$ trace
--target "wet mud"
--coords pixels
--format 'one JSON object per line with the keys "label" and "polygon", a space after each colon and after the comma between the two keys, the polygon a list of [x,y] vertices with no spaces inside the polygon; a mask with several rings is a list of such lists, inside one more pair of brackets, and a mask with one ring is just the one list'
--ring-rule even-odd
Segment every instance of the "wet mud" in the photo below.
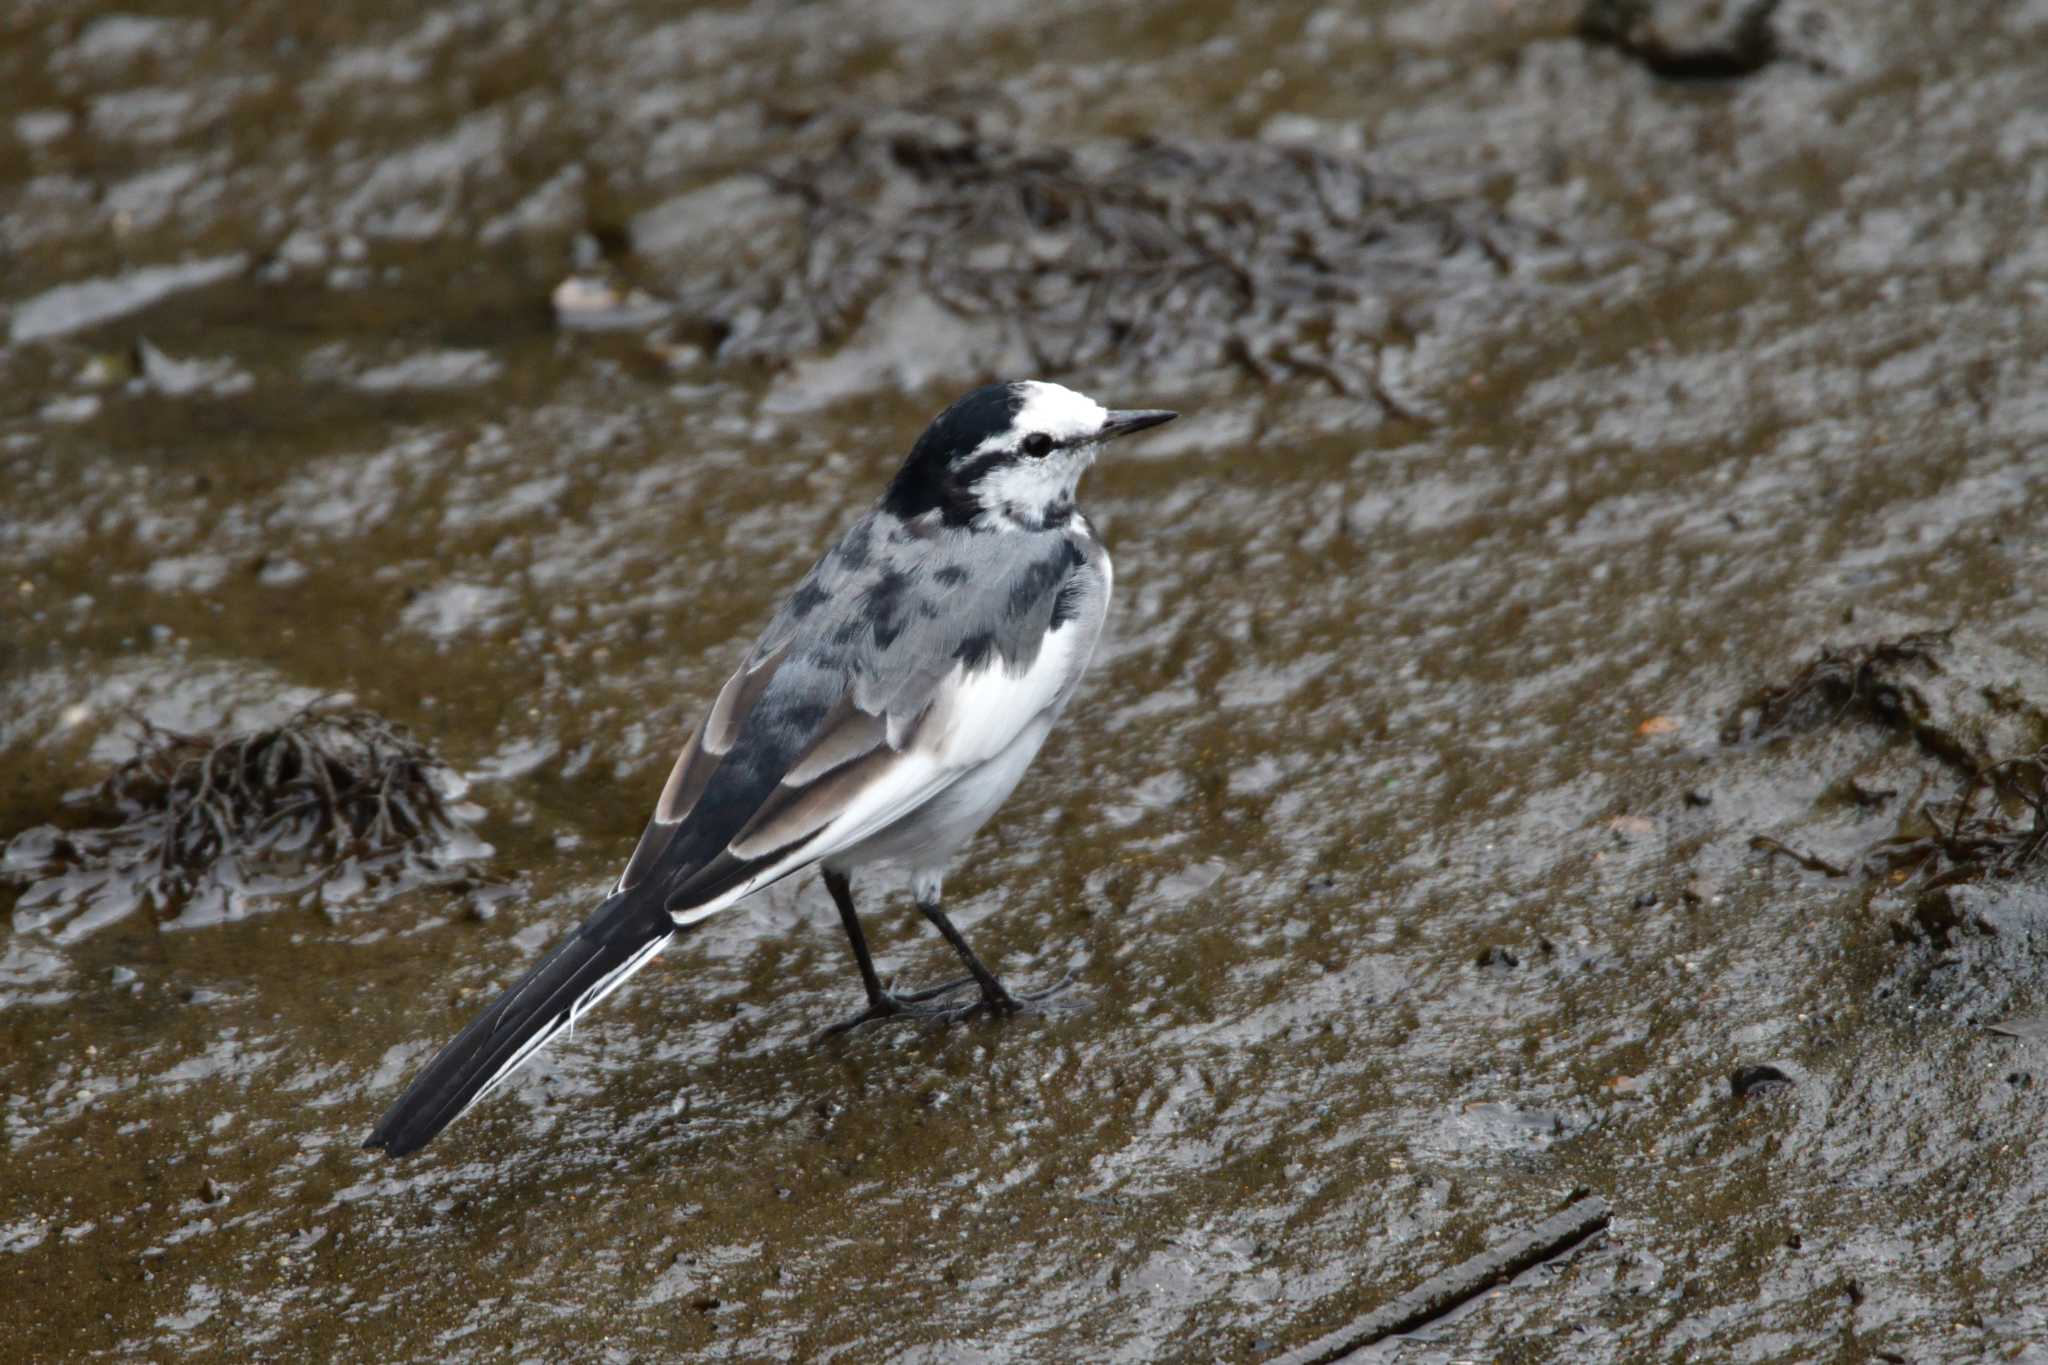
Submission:
{"label": "wet mud", "polygon": [[[2048,9],[2037,3],[1635,7],[1604,36],[1576,3],[1313,6],[515,5],[115,9],[49,0],[0,15],[0,829],[17,879],[0,888],[0,1311],[19,1359],[1269,1359],[1326,1337],[1594,1196],[1606,1230],[1368,1349],[1364,1359],[2036,1359],[2048,1353],[2048,891],[2035,838],[2048,689]],[[828,898],[790,883],[708,923],[420,1157],[395,1165],[357,1146],[412,1070],[599,897],[630,849],[684,733],[778,599],[950,395],[994,369],[1039,368],[1112,402],[1188,415],[1090,474],[1083,496],[1117,560],[1119,600],[1087,691],[948,887],[982,956],[1021,983],[1077,973],[1072,1012],[812,1042],[859,994]],[[168,918],[110,901],[52,918],[28,866],[139,747],[132,715],[179,734],[252,735],[334,696],[404,729],[460,779],[473,855],[456,879],[330,878]],[[1287,286],[1246,295],[1228,269],[1088,305],[1083,258],[1145,241],[1176,262],[1196,236]],[[1066,216],[1161,143],[1215,158],[1236,183],[1159,175],[1143,237],[1091,237]],[[920,982],[948,963],[898,890],[858,884],[884,970]],[[912,229],[993,165],[971,253],[937,263]],[[1658,71],[1646,33],[1681,55],[1723,20],[1768,26],[1734,71]],[[1301,168],[1399,195],[1383,236],[1301,192]],[[1257,241],[1223,211],[1232,196],[1293,205],[1305,237]],[[782,185],[823,187],[883,230],[814,221]],[[1086,195],[1020,197],[1019,167]]]}

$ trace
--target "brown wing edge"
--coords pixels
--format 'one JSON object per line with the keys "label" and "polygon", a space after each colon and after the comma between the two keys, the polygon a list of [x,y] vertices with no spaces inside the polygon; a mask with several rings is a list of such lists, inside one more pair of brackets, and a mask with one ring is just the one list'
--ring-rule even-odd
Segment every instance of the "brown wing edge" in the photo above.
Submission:
{"label": "brown wing edge", "polygon": [[736,671],[722,687],[710,711],[686,741],[658,798],[656,809],[621,874],[615,891],[627,891],[638,885],[658,861],[705,792],[722,759],[736,741],[744,720],[785,659],[786,641]]}

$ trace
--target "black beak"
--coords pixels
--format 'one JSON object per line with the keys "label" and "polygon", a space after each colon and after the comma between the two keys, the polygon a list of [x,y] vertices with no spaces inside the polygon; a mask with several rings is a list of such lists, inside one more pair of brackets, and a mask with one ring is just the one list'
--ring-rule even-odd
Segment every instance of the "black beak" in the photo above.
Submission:
{"label": "black beak", "polygon": [[1164,410],[1109,411],[1097,435],[1096,440],[1107,440],[1145,430],[1172,420],[1179,415],[1175,412]]}

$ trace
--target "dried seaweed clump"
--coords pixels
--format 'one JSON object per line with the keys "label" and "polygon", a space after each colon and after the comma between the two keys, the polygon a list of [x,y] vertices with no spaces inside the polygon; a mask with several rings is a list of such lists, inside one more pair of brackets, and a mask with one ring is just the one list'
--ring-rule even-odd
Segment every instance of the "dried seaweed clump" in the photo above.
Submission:
{"label": "dried seaweed clump", "polygon": [[[1949,631],[1915,633],[1895,640],[1871,642],[1839,650],[1826,646],[1787,682],[1762,685],[1743,699],[1725,721],[1720,734],[1724,745],[1768,741],[1853,718],[1913,734],[1926,728],[1931,706],[1909,675],[1916,670],[1939,671],[1937,652],[1948,644]],[[1975,767],[1965,754],[1962,766]]]}
{"label": "dried seaweed clump", "polygon": [[1926,832],[1904,832],[1875,844],[1869,854],[1916,883],[1923,894],[1988,877],[2012,877],[2041,862],[2048,840],[2048,746],[2033,753],[2009,758],[1983,766],[1968,781],[1948,811],[1926,803],[1914,813]]}
{"label": "dried seaweed clump", "polygon": [[868,119],[818,118],[805,134],[822,151],[792,157],[766,171],[779,216],[750,237],[750,259],[682,286],[682,312],[707,326],[719,358],[799,356],[867,330],[889,332],[874,316],[915,295],[1023,350],[1041,374],[1097,369],[1190,372],[1241,367],[1265,381],[1305,376],[1394,405],[1379,378],[1380,345],[1425,327],[1419,309],[1454,293],[1491,295],[1526,288],[1538,252],[1559,247],[1556,236],[1506,217],[1479,199],[1436,199],[1343,157],[1289,145],[1147,139],[1064,147],[1030,147],[981,132],[970,115],[903,113]]}
{"label": "dried seaweed clump", "polygon": [[[2048,713],[2007,689],[1979,686],[1958,693],[1938,657],[1949,647],[1951,632],[1938,630],[1844,648],[1825,648],[1786,681],[1762,686],[1743,699],[1724,723],[1721,739],[1728,744],[1770,741],[1850,719],[1912,739],[1920,752],[1960,777],[1952,797],[1926,799],[1934,777],[1922,777],[1918,793],[1907,800],[1894,834],[1867,846],[1852,867],[1843,867],[1762,834],[1751,845],[1833,876],[1881,876],[1940,901],[1944,888],[1989,878],[2012,877],[2048,861],[2048,747],[2040,743]],[[2025,751],[1994,761],[1983,722],[1969,722],[1957,699],[1974,694],[2023,724]],[[1893,790],[1869,791],[1849,777],[1840,783],[1862,808],[1880,805],[1899,794]],[[1938,708],[1928,697],[1938,681],[1946,683],[1946,701]]]}
{"label": "dried seaweed clump", "polygon": [[48,927],[75,911],[84,911],[62,931],[67,938],[142,907],[161,918],[218,919],[238,916],[251,898],[319,889],[328,905],[445,878],[453,868],[491,852],[462,827],[476,811],[455,804],[464,784],[428,750],[385,719],[367,711],[324,708],[316,704],[269,728],[222,736],[181,733],[141,720],[138,753],[115,769],[84,801],[91,824],[68,830],[45,826],[24,832],[8,845],[0,870],[30,885],[16,907],[17,928]]}

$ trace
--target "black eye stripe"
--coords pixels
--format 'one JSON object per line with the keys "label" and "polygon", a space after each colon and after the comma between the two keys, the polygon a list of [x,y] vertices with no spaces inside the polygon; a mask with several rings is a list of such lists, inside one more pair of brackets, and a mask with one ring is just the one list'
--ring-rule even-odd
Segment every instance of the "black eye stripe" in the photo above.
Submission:
{"label": "black eye stripe", "polygon": [[948,479],[956,487],[964,489],[972,488],[985,475],[995,469],[1015,462],[1016,456],[1009,452],[998,452],[974,459],[948,472]]}

